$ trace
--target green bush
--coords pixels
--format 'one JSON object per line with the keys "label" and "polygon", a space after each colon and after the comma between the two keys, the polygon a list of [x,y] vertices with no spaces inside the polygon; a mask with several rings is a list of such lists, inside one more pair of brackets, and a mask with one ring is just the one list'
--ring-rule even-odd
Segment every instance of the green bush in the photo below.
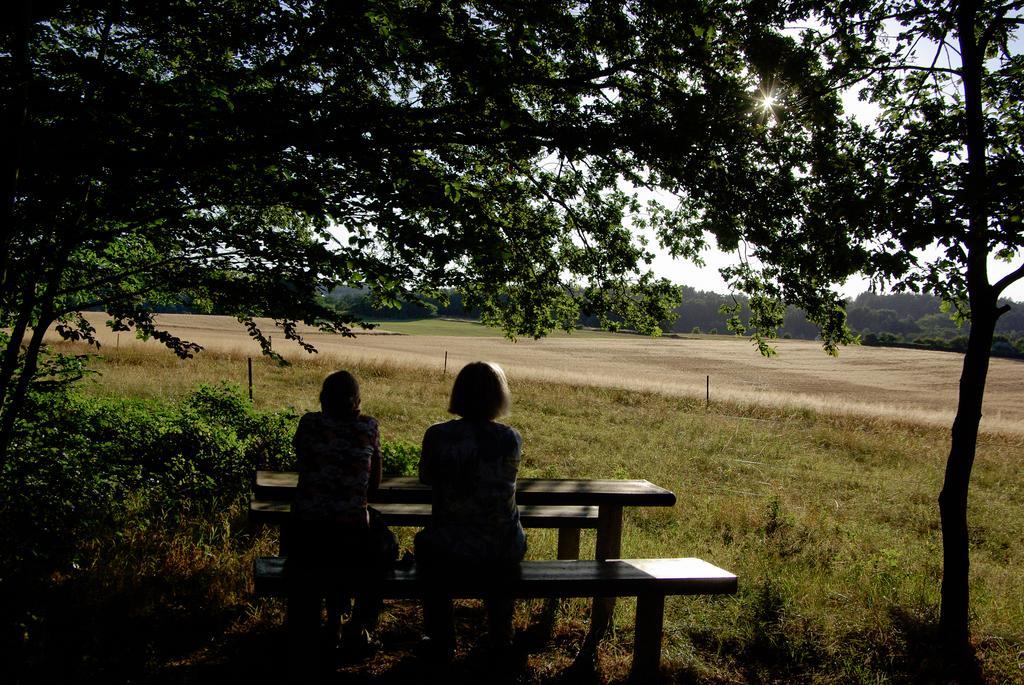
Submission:
{"label": "green bush", "polygon": [[[0,473],[0,579],[30,571],[41,575],[75,564],[77,543],[116,529],[130,502],[135,520],[179,513],[182,507],[213,512],[249,494],[256,469],[290,470],[296,467],[292,441],[298,418],[293,412],[258,413],[237,387],[223,384],[215,386],[204,385],[176,404],[148,400],[88,397],[65,389],[33,394],[19,427],[13,454]],[[389,475],[416,475],[420,455],[419,445],[396,439],[382,442],[383,472]]]}
{"label": "green bush", "polygon": [[[0,584],[4,594],[25,582],[45,584],[54,572],[62,573],[87,560],[80,558],[89,540],[101,540],[128,525],[146,525],[147,521],[180,519],[183,511],[215,513],[249,494],[256,469],[287,470],[296,468],[292,441],[298,418],[293,412],[257,413],[238,387],[203,385],[179,402],[91,397],[61,387],[33,394],[19,424],[12,453],[0,472]],[[387,475],[416,475],[421,450],[417,444],[396,440],[382,442],[383,470]]]}
{"label": "green bush", "polygon": [[399,440],[383,441],[381,445],[382,457],[382,470],[385,475],[408,476],[417,474],[420,455],[420,447],[410,442]]}
{"label": "green bush", "polygon": [[0,582],[6,583],[12,579],[29,580],[31,585],[55,571],[65,570],[76,564],[79,543],[113,520],[118,504],[119,489],[116,477],[102,469],[95,459],[83,457],[82,453],[57,448],[12,453],[0,473]]}
{"label": "green bush", "polygon": [[257,468],[293,469],[295,460],[291,442],[296,422],[294,413],[257,413],[236,386],[201,386],[177,405],[152,401],[89,397],[61,388],[32,393],[19,423],[9,458],[0,472],[0,580],[7,581],[14,576],[41,577],[74,564],[79,543],[115,529],[131,504],[133,517],[154,517],[169,512],[175,515],[184,506],[212,511],[238,500],[249,491]]}
{"label": "green bush", "polygon": [[[235,385],[203,385],[178,402],[86,396],[65,384],[53,384],[34,389],[20,418],[8,459],[0,467],[0,605],[7,611],[0,623],[0,654],[6,636],[19,635],[18,644],[45,641],[46,619],[52,608],[47,602],[72,579],[79,578],[129,530],[158,528],[160,535],[173,535],[198,520],[214,521],[250,492],[256,469],[291,470],[297,466],[292,442],[298,418],[294,411],[258,413]],[[382,442],[383,471],[390,475],[415,475],[421,450],[417,444],[396,440]]]}

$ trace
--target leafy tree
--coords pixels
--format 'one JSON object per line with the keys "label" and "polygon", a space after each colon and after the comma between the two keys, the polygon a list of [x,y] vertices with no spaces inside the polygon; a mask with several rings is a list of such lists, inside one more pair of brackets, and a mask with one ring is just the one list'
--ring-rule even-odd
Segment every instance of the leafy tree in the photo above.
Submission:
{"label": "leafy tree", "polygon": [[[751,197],[749,205],[727,208],[752,259],[731,271],[736,285],[751,294],[751,325],[760,335],[772,335],[794,290],[814,284],[821,288],[859,270],[899,291],[928,291],[944,299],[952,315],[971,322],[943,488],[939,498],[943,544],[941,630],[957,653],[969,649],[967,503],[995,325],[1012,306],[998,299],[1008,286],[1024,277],[1021,222],[1024,180],[1024,61],[1016,41],[1024,3],[966,0],[950,3],[921,0],[846,0],[808,9],[812,21],[792,22],[789,33],[768,46],[791,43],[788,51],[766,49],[765,58],[751,64],[762,76],[771,97],[763,138],[750,142],[750,156],[761,155],[760,172],[775,181],[752,185],[763,191],[777,184],[778,193]],[[823,115],[833,94],[855,88],[881,111],[871,127]],[[989,277],[991,257],[1010,263],[1009,272],[1000,278]],[[798,260],[810,250],[825,259],[810,270]],[[817,60],[794,60],[805,51],[818,55]]]}
{"label": "leafy tree", "polygon": [[[876,252],[871,264],[873,274],[894,280],[896,288],[915,291],[920,287],[940,295],[960,317],[971,320],[944,483],[939,499],[943,539],[943,563],[941,629],[951,646],[966,650],[969,646],[969,553],[967,511],[970,477],[975,457],[985,387],[996,322],[1011,306],[998,300],[1007,287],[1024,277],[1022,215],[1024,172],[1024,104],[1024,59],[1015,40],[1024,3],[969,0],[954,3],[920,2],[841,3],[832,22],[837,34],[824,44],[838,65],[868,64],[863,93],[881,108],[876,138],[866,151],[875,171],[870,177],[880,201],[861,235],[877,240],[884,251]],[[1001,278],[990,278],[989,263],[992,257],[1011,263],[1011,271]],[[939,258],[922,260],[913,251],[935,245],[942,250]],[[895,32],[891,40],[883,40],[883,32]]]}
{"label": "leafy tree", "polygon": [[[446,3],[431,7],[406,2],[292,3],[265,2],[19,4],[18,19],[0,30],[0,78],[9,148],[3,167],[0,326],[7,330],[0,367],[0,453],[5,453],[29,384],[36,378],[44,333],[53,323],[65,338],[91,340],[94,333],[78,311],[103,306],[117,331],[132,326],[188,357],[200,348],[160,330],[154,310],[186,302],[195,310],[235,314],[269,354],[272,342],[253,317],[273,316],[287,338],[300,341],[298,322],[346,334],[356,319],[323,304],[315,295],[339,285],[371,284],[384,304],[454,286],[489,320],[520,336],[574,325],[581,309],[610,313],[650,332],[673,304],[676,289],[635,268],[646,256],[622,224],[640,205],[618,189],[618,176],[597,155],[613,159],[621,146],[594,135],[592,102],[606,77],[634,65],[634,32],[620,33],[619,9]],[[656,72],[674,68],[651,57]]]}
{"label": "leafy tree", "polygon": [[[709,230],[721,245],[738,246],[743,228],[761,221],[778,231],[792,223],[786,213],[802,214],[811,228],[788,244],[787,299],[802,306],[831,349],[848,338],[837,296],[820,289],[822,254],[843,265],[859,255],[811,219],[843,194],[790,178],[786,166],[765,157],[759,141],[772,122],[757,105],[760,77],[781,58],[795,74],[819,78],[814,56],[781,37],[780,30],[797,15],[773,3],[738,1],[712,4],[443,2],[427,4],[394,0],[279,2],[129,3],[90,0],[78,3],[20,3],[17,19],[0,30],[0,81],[11,151],[3,166],[0,327],[10,331],[0,359],[0,455],[6,452],[26,390],[36,376],[44,332],[53,323],[66,338],[91,340],[94,333],[78,311],[103,306],[117,331],[132,326],[188,357],[199,347],[161,331],[153,311],[178,305],[236,315],[269,354],[272,342],[253,317],[270,316],[297,342],[299,322],[346,334],[357,318],[326,305],[317,295],[339,286],[369,285],[383,304],[459,291],[466,306],[513,335],[538,336],[555,327],[572,328],[582,314],[652,333],[666,318],[679,292],[636,267],[649,257],[626,226],[652,226],[676,256],[698,256]],[[684,197],[680,212],[644,206],[628,188],[668,187]],[[838,96],[815,99],[814,117],[831,121],[839,111]],[[787,136],[803,136],[805,116],[786,129]]]}

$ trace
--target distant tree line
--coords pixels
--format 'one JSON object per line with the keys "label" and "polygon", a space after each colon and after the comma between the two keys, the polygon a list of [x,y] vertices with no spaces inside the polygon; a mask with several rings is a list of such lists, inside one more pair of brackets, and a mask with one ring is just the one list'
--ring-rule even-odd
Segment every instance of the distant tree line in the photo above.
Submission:
{"label": "distant tree line", "polygon": [[327,305],[366,320],[401,320],[431,318],[462,318],[470,320],[480,320],[481,314],[479,308],[466,308],[462,295],[454,290],[445,291],[445,298],[423,297],[419,302],[404,300],[398,302],[396,306],[387,306],[376,299],[371,290],[348,287],[339,287],[324,295],[323,299]]}
{"label": "distant tree line", "polygon": [[[965,352],[970,326],[969,321],[958,327],[939,297],[929,295],[908,293],[880,294],[866,292],[847,302],[848,323],[864,345],[910,347]],[[420,303],[403,301],[397,309],[376,303],[371,291],[352,288],[337,288],[325,296],[325,302],[346,312],[372,320],[416,319],[433,317],[479,319],[480,310],[465,308],[462,298],[457,292],[447,292],[447,300],[425,297]],[[747,297],[726,295],[682,286],[682,304],[674,310],[677,318],[661,322],[662,330],[671,333],[710,334],[727,333],[726,317],[721,310],[724,305],[741,304],[741,319],[749,318]],[[994,356],[1024,357],[1024,306],[1006,301],[1015,306],[999,319],[992,348]],[[796,307],[788,307],[779,335],[784,338],[815,340],[818,334],[817,327]],[[582,316],[579,326],[596,328],[599,324],[597,317]]]}
{"label": "distant tree line", "polygon": [[[932,295],[907,293],[881,294],[866,292],[848,301],[846,307],[849,326],[865,345],[901,346],[965,352],[970,328],[969,321],[958,327],[940,298]],[[682,304],[675,310],[679,317],[673,322],[664,322],[663,329],[675,333],[708,333],[725,332],[725,317],[720,311],[721,306],[738,302],[741,306],[741,318],[746,319],[749,315],[746,298],[698,290],[684,286]],[[1013,307],[999,319],[992,348],[994,356],[1024,357],[1024,307],[1007,300],[1000,303]],[[788,307],[779,335],[786,338],[815,339],[817,330],[796,307]]]}
{"label": "distant tree line", "polygon": [[[969,321],[958,327],[940,298],[932,295],[904,293],[886,295],[866,292],[848,301],[846,307],[849,326],[865,345],[908,347],[965,352],[970,329]],[[724,330],[724,315],[720,313],[721,306],[737,302],[742,306],[741,319],[749,316],[746,299],[712,292],[698,291],[684,286],[683,303],[677,309],[678,318],[665,326],[664,330],[680,333],[715,333]],[[1007,357],[1024,357],[1024,308],[1017,305],[999,319],[992,347],[993,355]],[[785,338],[816,339],[817,330],[796,307],[788,307],[779,335]],[[1016,305],[1008,300],[1000,303]]]}

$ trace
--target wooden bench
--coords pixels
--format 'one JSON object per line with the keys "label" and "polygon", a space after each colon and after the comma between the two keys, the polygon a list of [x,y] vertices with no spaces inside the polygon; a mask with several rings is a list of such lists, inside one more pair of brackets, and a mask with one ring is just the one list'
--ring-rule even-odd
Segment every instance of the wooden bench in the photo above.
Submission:
{"label": "wooden bench", "polygon": [[[671,595],[734,594],[737,589],[737,576],[706,562],[692,557],[675,559],[611,560],[604,561],[582,560],[523,561],[515,575],[502,577],[499,585],[487,574],[466,574],[450,573],[426,581],[418,575],[416,569],[392,571],[375,586],[382,597],[388,599],[422,599],[425,594],[443,592],[455,598],[480,598],[497,595],[518,598],[617,597],[637,597],[637,601],[632,678],[638,682],[652,682],[657,676],[660,665],[665,596]],[[287,592],[283,557],[259,558],[255,561],[255,592],[262,595],[282,595]]]}
{"label": "wooden bench", "polygon": [[[519,505],[520,519],[524,528],[555,528],[559,530],[558,559],[575,559],[579,557],[580,529],[594,529],[598,528],[599,514],[597,506]],[[385,523],[391,526],[425,527],[431,518],[431,505],[427,503],[406,503],[384,502],[372,505],[383,515]],[[259,499],[254,497],[250,500],[249,521],[254,524],[274,525],[281,526],[289,520],[292,503],[286,499]],[[283,538],[280,553],[286,553],[287,547]]]}

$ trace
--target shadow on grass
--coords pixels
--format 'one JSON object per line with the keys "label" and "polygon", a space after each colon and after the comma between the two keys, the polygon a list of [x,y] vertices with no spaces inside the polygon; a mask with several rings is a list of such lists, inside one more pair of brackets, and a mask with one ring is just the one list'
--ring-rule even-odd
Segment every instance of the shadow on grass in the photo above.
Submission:
{"label": "shadow on grass", "polygon": [[[693,646],[705,654],[728,654],[735,670],[743,673],[743,682],[758,683],[808,682],[823,678],[831,682],[883,682],[922,685],[988,685],[1003,681],[993,676],[986,677],[983,666],[973,649],[966,653],[950,650],[941,639],[936,610],[929,608],[892,607],[888,613],[888,627],[885,631],[851,632],[830,643],[809,624],[786,616],[784,598],[768,583],[756,591],[757,597],[751,604],[750,623],[752,630],[745,635],[725,639],[713,630],[691,631],[688,637]],[[695,669],[683,667],[672,675],[678,682],[706,682],[707,676]]]}
{"label": "shadow on grass", "polygon": [[[82,596],[87,587],[69,585],[51,598],[44,652],[33,655],[33,668],[10,681],[25,685],[48,682],[109,683],[154,683],[160,685],[221,685],[225,683],[294,682],[287,660],[287,639],[278,602],[215,606],[153,584],[148,578],[103,596]],[[934,610],[893,607],[885,634],[856,632],[828,644],[815,626],[791,612],[791,599],[783,588],[767,582],[749,590],[748,632],[730,635],[711,629],[689,631],[686,638],[704,659],[664,674],[666,682],[735,682],[737,678],[750,683],[808,682],[819,677],[836,682],[884,680],[891,683],[988,684],[976,655],[952,656],[939,640]],[[592,662],[572,662],[585,634],[585,623],[564,617],[557,621],[551,605],[531,613],[528,626],[517,633],[515,659],[498,663],[480,644],[485,615],[479,603],[457,606],[456,615],[460,646],[455,662],[444,668],[431,668],[414,654],[420,633],[419,608],[415,603],[391,604],[380,635],[385,648],[365,662],[337,665],[322,682],[373,685],[543,683],[547,685],[596,685],[623,682],[629,658],[622,650],[605,653],[598,668]],[[717,653],[718,674],[700,664],[714,665]]]}
{"label": "shadow on grass", "polygon": [[966,653],[947,648],[940,635],[937,618],[933,612],[923,616],[900,607],[895,607],[890,612],[893,630],[903,637],[902,648],[894,661],[894,670],[906,678],[906,682],[943,684],[952,683],[959,685],[982,685],[989,682],[984,676],[981,665],[973,649]]}
{"label": "shadow on grass", "polygon": [[[499,660],[481,644],[480,627],[486,617],[480,606],[456,606],[456,616],[459,645],[454,661],[442,666],[432,665],[418,656],[416,650],[420,635],[418,606],[414,603],[396,603],[389,608],[390,619],[385,621],[379,634],[384,648],[366,660],[350,663],[340,662],[326,666],[318,682],[328,685],[414,685],[422,683],[505,685],[532,683],[556,685],[598,685],[604,682],[596,672],[569,668],[564,654],[580,637],[560,630],[553,636],[546,615],[534,616],[527,628],[518,632],[512,653]],[[236,682],[267,682],[290,683],[296,680],[288,665],[286,629],[276,620],[246,626],[210,641],[207,646],[176,662],[166,663],[145,682],[160,685],[219,685]]]}
{"label": "shadow on grass", "polygon": [[[446,665],[431,665],[415,655],[415,642],[407,639],[396,642],[386,639],[384,649],[367,660],[348,664],[338,664],[324,670],[318,682],[324,685],[357,685],[476,684],[499,685],[538,682],[526,668],[526,652],[520,647],[513,661],[496,662],[484,649],[461,650],[454,662]],[[147,681],[156,685],[220,685],[237,682],[266,682],[289,683],[296,681],[287,661],[285,630],[281,627],[233,635],[211,650],[210,658],[200,655],[189,663],[165,667],[158,676]]]}

